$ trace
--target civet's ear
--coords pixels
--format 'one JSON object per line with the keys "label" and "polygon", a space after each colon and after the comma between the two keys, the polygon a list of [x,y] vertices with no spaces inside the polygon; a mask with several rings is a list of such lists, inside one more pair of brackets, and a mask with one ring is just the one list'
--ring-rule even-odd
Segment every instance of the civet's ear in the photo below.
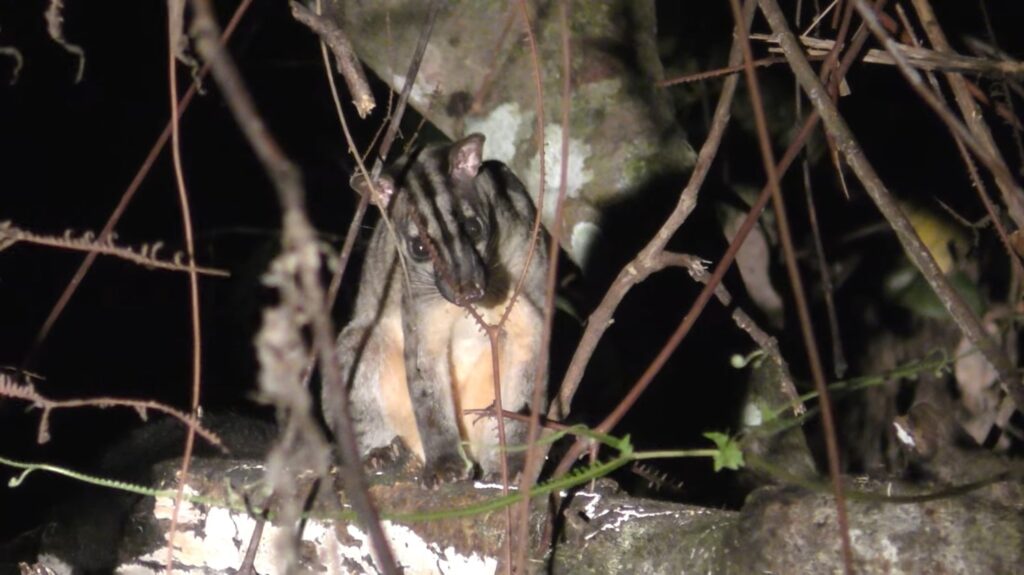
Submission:
{"label": "civet's ear", "polygon": [[350,184],[355,191],[363,196],[369,195],[369,201],[383,210],[387,209],[395,190],[394,182],[390,176],[386,175],[380,175],[372,188],[366,178],[359,173],[350,180]]}
{"label": "civet's ear", "polygon": [[465,182],[472,181],[478,173],[482,162],[482,151],[485,138],[482,134],[474,133],[454,143],[449,151],[449,174],[457,181]]}

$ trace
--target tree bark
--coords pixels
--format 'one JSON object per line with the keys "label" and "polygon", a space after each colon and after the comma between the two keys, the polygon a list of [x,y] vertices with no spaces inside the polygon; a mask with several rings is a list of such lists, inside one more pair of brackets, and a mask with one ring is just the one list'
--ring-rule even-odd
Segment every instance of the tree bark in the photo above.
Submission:
{"label": "tree bark", "polygon": [[[562,246],[585,270],[591,248],[601,233],[601,212],[606,206],[630,197],[658,178],[685,173],[692,167],[696,155],[677,123],[667,93],[654,85],[663,75],[656,47],[656,18],[652,0],[573,3],[570,21],[572,90],[569,119],[570,138]],[[537,88],[519,3],[493,0],[449,5],[439,15],[409,103],[439,129],[453,139],[476,131],[486,135],[485,156],[509,164],[538,202],[541,185],[537,122]],[[394,90],[399,90],[429,3],[413,0],[374,2],[339,0],[330,5],[329,17],[349,35],[359,57]],[[542,88],[545,150],[543,215],[545,223],[551,230],[560,180],[561,136],[561,31],[555,2],[528,2],[531,22],[537,38]]]}

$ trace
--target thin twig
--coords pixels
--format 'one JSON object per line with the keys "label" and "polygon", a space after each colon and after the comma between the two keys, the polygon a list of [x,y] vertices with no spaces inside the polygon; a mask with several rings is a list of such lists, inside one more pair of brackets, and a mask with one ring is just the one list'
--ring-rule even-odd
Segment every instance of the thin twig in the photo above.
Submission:
{"label": "thin twig", "polygon": [[[526,34],[531,59],[536,111],[535,122],[535,135],[537,142],[539,170],[538,195],[536,205],[536,211],[530,242],[522,272],[517,280],[515,288],[495,330],[488,329],[488,335],[491,340],[491,349],[492,357],[496,356],[497,330],[502,330],[509,317],[523,286],[535,253],[541,230],[541,221],[544,208],[546,175],[545,156],[545,123],[543,82],[537,44],[532,25],[526,0],[520,0],[518,4],[521,21]],[[500,398],[501,392],[497,370],[499,366],[495,360],[494,367],[495,402],[494,406],[502,453],[501,464],[503,493],[508,495],[507,452],[507,445],[505,441],[504,419],[498,415],[502,412]],[[509,573],[515,566],[512,561],[511,544],[512,531],[510,506],[506,510],[507,533],[504,549]],[[526,498],[526,512],[519,518],[524,524],[529,522],[529,502]],[[536,413],[538,405],[532,403],[531,412]],[[525,572],[525,565],[521,565],[523,572]],[[533,396],[536,397],[536,384]],[[524,470],[523,477],[527,476]],[[526,545],[525,540],[521,545]]]}
{"label": "thin twig", "polygon": [[[329,313],[333,310],[357,237],[369,203],[369,195],[360,195],[355,214],[350,221],[337,264],[328,287],[326,307]],[[363,156],[359,153],[349,128],[341,105],[333,75],[330,70],[329,61],[326,43],[322,40],[320,44],[322,58],[325,72],[335,109],[348,149],[357,162],[357,168],[363,176],[369,182],[367,170],[363,161]],[[302,377],[303,388],[309,389],[309,382],[312,375],[316,357],[315,351],[311,350]],[[322,12],[321,1],[317,0],[317,16]],[[371,193],[376,193],[371,182]]]}
{"label": "thin twig", "polygon": [[848,366],[845,356],[838,316],[835,304],[835,290],[820,231],[808,158],[805,152],[801,164],[802,182],[807,204],[808,216],[815,256],[821,281],[821,290],[825,305],[832,347],[833,370],[837,379],[843,379]]}
{"label": "thin twig", "polygon": [[[540,358],[537,366],[530,406],[530,414],[526,445],[528,446],[524,468],[520,484],[520,492],[526,494],[535,483],[543,453],[547,451],[536,445],[539,435],[543,396],[547,390],[547,377],[549,366],[550,343],[553,325],[555,295],[558,265],[558,253],[562,230],[564,202],[567,191],[570,126],[569,119],[572,78],[571,67],[571,40],[569,27],[571,0],[560,0],[559,5],[559,27],[561,40],[562,90],[560,103],[561,113],[561,144],[559,189],[556,201],[555,213],[551,228],[551,241],[548,247],[548,266],[545,291],[544,324],[540,346]],[[523,573],[527,572],[528,534],[530,503],[529,497],[524,497],[519,509],[516,562]]]}
{"label": "thin twig", "polygon": [[730,0],[737,31],[737,40],[742,48],[746,64],[745,73],[749,97],[754,114],[760,150],[772,195],[773,204],[789,280],[795,302],[807,357],[815,387],[818,392],[825,437],[829,471],[836,500],[837,521],[840,534],[845,574],[853,574],[853,555],[839,460],[839,452],[834,420],[823,369],[803,286],[794,251],[784,200],[779,182],[780,175],[777,169],[758,81],[753,64],[753,54],[742,19],[739,0]]}
{"label": "thin twig", "polygon": [[259,515],[254,517],[255,523],[246,548],[246,552],[238,569],[238,575],[258,575],[254,566],[256,556],[270,512],[274,505],[275,497],[272,493],[267,499]]}
{"label": "thin twig", "polygon": [[[986,184],[978,172],[977,167],[961,139],[954,135],[954,140],[959,154],[965,166],[974,189],[987,212],[989,219],[993,224],[1016,274],[1024,273],[1020,258],[1012,247],[1007,233],[992,201],[988,195]],[[981,140],[991,142],[991,136],[984,122],[980,122],[983,127],[980,133],[975,128],[975,119],[980,121],[981,112],[976,102],[970,95],[965,80],[958,74],[946,73],[947,79],[954,88],[954,92],[958,94],[956,86],[964,90],[967,101],[958,100],[962,115],[969,119],[968,124]],[[917,8],[918,15],[928,32],[933,44],[940,46],[944,44],[945,38],[926,2],[923,7]],[[916,46],[919,42],[902,6],[896,5],[897,13],[908,35]],[[929,71],[926,76],[935,93],[945,101],[938,79],[934,73]],[[1013,204],[1008,203],[1013,214]],[[953,212],[943,204],[947,211]],[[915,0],[915,7],[919,3]]]}
{"label": "thin twig", "polygon": [[[977,102],[971,95],[966,79],[959,73],[946,72],[945,76],[950,85],[962,116],[971,132],[985,148],[986,152],[1005,166],[1005,160],[995,143],[994,139]],[[940,54],[951,55],[953,52],[931,7],[927,0],[911,0],[930,42]],[[1019,228],[1024,228],[1024,198],[997,178],[996,183],[1008,208],[1009,215]],[[972,176],[975,187],[987,208],[991,207],[980,178]],[[1007,235],[998,218],[990,211],[993,221],[1004,243],[1009,246]],[[955,138],[959,148],[965,146],[960,139]],[[941,98],[941,92],[936,86],[935,94]],[[1009,255],[1016,262],[1012,248]],[[965,161],[970,162],[969,157],[965,156]],[[970,171],[975,172],[971,163]]]}
{"label": "thin twig", "polygon": [[[730,117],[730,111],[738,80],[738,76],[730,76],[724,83],[707,138],[698,154],[690,180],[684,189],[675,208],[649,243],[623,268],[597,308],[590,316],[587,327],[565,376],[556,401],[549,411],[549,417],[564,419],[585,367],[602,335],[611,324],[612,314],[631,287],[667,265],[662,253],[670,238],[696,206],[697,195],[716,155]],[[745,219],[712,276],[672,335],[622,400],[598,426],[598,431],[605,432],[614,427],[635,403],[692,327],[734,260],[739,248],[755,224],[769,197],[766,188]],[[575,461],[586,449],[589,442],[578,439],[564,455],[553,472],[553,477],[559,477],[567,473]],[[729,65],[736,65],[742,56],[738,44],[735,40],[729,56]],[[744,16],[744,25],[749,27],[752,22],[755,4],[748,2]],[[809,123],[797,138],[807,139],[814,124]]]}
{"label": "thin twig", "polygon": [[[730,117],[730,109],[738,78],[730,75],[724,82],[708,135],[698,155],[689,181],[681,194],[676,206],[652,239],[620,272],[596,309],[590,315],[585,329],[548,414],[549,419],[562,420],[568,416],[573,399],[596,347],[610,324],[615,311],[632,287],[643,281],[651,274],[664,267],[657,257],[672,236],[687,219],[696,206],[700,189],[715,158]],[[734,66],[740,62],[739,48],[735,46],[730,54],[729,66]],[[737,238],[741,242],[746,236],[738,234]],[[749,10],[752,18],[753,10],[752,6]]]}
{"label": "thin twig", "polygon": [[[572,426],[561,423],[541,417],[539,422],[539,426],[546,431],[556,432],[570,430]],[[495,417],[494,409],[488,407],[483,408],[466,409],[462,412],[469,415],[477,415],[481,417]],[[523,414],[506,410],[502,410],[502,416],[507,419],[528,423],[531,417],[529,414]]]}
{"label": "thin twig", "polygon": [[[833,369],[837,379],[842,379],[848,367],[845,356],[834,298],[834,286],[820,231],[810,171],[810,162],[807,151],[804,149],[801,160],[801,170],[809,221],[814,249],[822,285],[821,289],[824,298],[832,348]],[[803,98],[798,84],[794,78],[794,105],[796,117],[803,117]],[[849,198],[841,166],[837,166],[837,174],[847,198]],[[799,25],[800,16],[798,3],[797,20],[796,24]],[[837,77],[834,86],[838,90],[839,82]],[[830,152],[834,149],[829,138]],[[829,58],[828,63],[834,63],[835,59]]]}
{"label": "thin twig", "polygon": [[[999,113],[1004,120],[1013,127],[1011,131],[1018,156],[1018,169],[1024,162],[1024,138],[1022,138],[1022,130],[1010,92],[1011,89],[1016,91],[1018,95],[1024,94],[1024,90],[1018,82],[1013,82],[1006,78],[996,79],[994,92],[999,92],[1002,96],[995,99],[1002,100],[1002,107],[998,101],[993,107],[998,111],[1005,106],[1005,113]],[[986,34],[991,45],[986,45],[979,40],[968,37],[965,42],[968,48],[977,53],[982,49],[984,54],[988,48],[997,53],[991,55],[998,58],[1007,58],[1006,54],[996,49],[998,43],[988,10],[985,2],[979,2],[978,6],[986,29]]]}
{"label": "thin twig", "polygon": [[[223,47],[216,42],[217,25],[210,0],[192,0],[195,16],[193,27],[199,51],[210,65],[214,76],[238,124],[275,186],[283,212],[284,247],[298,255],[298,275],[312,327],[314,345],[318,352],[325,385],[341,390],[342,380],[334,346],[334,331],[330,317],[325,308],[325,295],[319,281],[319,263],[316,255],[315,236],[305,212],[305,196],[300,173],[275,142],[262,120],[237,68]],[[340,427],[338,441],[343,463],[339,470],[354,510],[368,533],[378,565],[384,573],[393,574],[399,572],[372,501],[362,472],[354,427],[350,417],[347,393],[340,393],[337,403],[341,411],[337,416],[337,423]]]}
{"label": "thin twig", "polygon": [[[845,356],[834,299],[834,287],[820,232],[810,173],[810,163],[807,151],[803,150],[801,162],[801,170],[811,233],[821,281],[832,346],[833,369],[837,378],[841,380],[848,368]],[[794,105],[797,118],[803,117],[803,98],[798,84],[794,78]],[[821,73],[830,74],[830,68],[836,64],[839,51],[834,49],[829,55]],[[849,197],[841,166],[837,164],[833,155],[833,161],[837,169],[837,175],[847,198]],[[837,74],[830,89],[837,92],[840,82]],[[848,31],[848,23],[846,28],[841,31],[839,37],[843,39]],[[826,139],[830,147],[830,152],[834,152],[831,139]],[[798,3],[797,20],[796,24],[799,25],[800,16]],[[805,35],[814,27],[813,22],[811,27]]]}
{"label": "thin twig", "polygon": [[[993,224],[1010,261],[1013,272],[1011,277],[1018,278],[1024,273],[1020,257],[1011,245],[1009,237],[974,162],[961,139],[954,134],[954,141],[972,182],[972,186],[986,210],[989,219]],[[990,150],[994,156],[1005,162],[995,144],[991,133],[982,118],[982,114],[976,101],[972,96],[967,81],[959,74],[947,73],[946,77],[952,88],[959,107],[971,130]],[[931,8],[927,1],[914,0],[915,9],[933,45],[941,51],[952,51]],[[1004,398],[996,413],[996,425],[1001,429],[1007,428],[1014,409],[1007,403],[1010,398]],[[1016,220],[1015,213],[1020,216],[1021,199],[1001,187],[1012,218]],[[927,77],[936,95],[946,102],[935,74],[931,72],[926,72]],[[917,44],[917,40],[901,6],[897,6],[898,14],[913,41]],[[1017,290],[1012,287],[1008,296],[1009,301],[1015,301]]]}
{"label": "thin twig", "polygon": [[[939,117],[952,133],[960,137],[967,147],[971,150],[993,175],[1001,189],[1005,189],[1018,196],[1024,196],[1024,190],[1016,181],[1002,158],[992,153],[989,143],[976,137],[943,103],[925,84],[919,72],[910,66],[898,48],[896,43],[878,20],[878,13],[864,0],[855,0],[855,6],[869,28],[878,40],[894,58],[897,66],[911,87]],[[1024,389],[1021,389],[1021,398],[1024,399]],[[987,134],[987,128],[981,131]]]}
{"label": "thin twig", "polygon": [[[733,299],[727,288],[720,283],[714,289],[715,298],[726,308],[733,307],[732,316],[735,325],[748,334],[753,341],[780,369],[780,389],[791,401],[794,416],[802,415],[806,410],[800,398],[787,363],[783,357],[776,338],[765,331],[739,306],[733,306]],[[702,260],[692,255],[665,251],[660,258],[665,266],[673,265],[685,269],[692,279],[704,285],[709,283],[710,277]]]}
{"label": "thin twig", "polygon": [[[660,81],[654,84],[659,87],[666,87],[686,83],[701,81],[741,72],[743,68],[742,64],[733,66],[728,66],[714,70],[689,74]],[[755,61],[754,65],[758,67],[765,67],[778,64],[782,64],[786,62],[785,58],[779,57],[762,58]]]}
{"label": "thin twig", "polygon": [[839,22],[840,14],[843,10],[842,9],[844,0],[836,0],[836,9],[833,13],[831,25],[833,29],[837,29],[837,23]]}
{"label": "thin twig", "polygon": [[20,76],[20,73],[24,65],[24,58],[21,51],[15,46],[0,45],[0,55],[10,58],[13,62],[9,84],[11,86],[16,85]]}
{"label": "thin twig", "polygon": [[[325,310],[329,314],[333,309],[356,238],[369,203],[369,195],[361,195],[356,211],[351,220],[333,276],[329,285]],[[320,45],[324,69],[337,115],[350,152],[356,160],[361,173],[365,176],[367,172],[348,127],[329,62],[326,43],[321,40]],[[300,374],[301,389],[307,392],[310,388],[309,383],[315,365],[317,354],[315,349],[309,349]],[[327,504],[331,513],[340,513],[342,509],[340,502],[336,497],[326,497]],[[334,525],[336,538],[342,538],[346,536],[340,523]],[[335,489],[340,492],[344,487],[338,475],[333,476]],[[316,8],[319,15],[322,11],[322,3],[317,0]],[[337,562],[337,557],[332,556],[332,566]],[[283,452],[288,449],[288,445],[282,445]],[[316,480],[315,485],[321,484],[322,480]],[[389,119],[391,99],[389,96]],[[303,528],[299,524],[297,532]],[[336,542],[332,540],[332,549]],[[268,369],[265,365],[261,369]]]}
{"label": "thin twig", "polygon": [[[816,91],[821,88],[813,74],[808,75],[810,67],[795,40],[786,28],[784,20],[778,17],[772,25],[773,30],[779,35],[791,65],[816,108],[821,112],[828,130],[844,141],[843,150],[849,163],[869,194],[895,231],[910,259],[921,272],[940,300],[969,341],[978,348],[996,370],[1004,389],[1019,407],[1024,406],[1024,386],[1005,352],[988,336],[977,316],[953,288],[916,232],[867,159],[851,131],[831,102],[817,96]],[[939,116],[954,134],[958,135],[1001,183],[1018,194],[1024,193],[1013,179],[1006,166],[991,155],[950,111],[925,87],[919,73],[904,63],[898,53],[894,51],[900,69],[912,87]],[[875,11],[863,0],[855,0],[856,8],[877,39],[888,47],[894,42],[877,20]],[[760,0],[774,4],[774,0]]]}
{"label": "thin twig", "polygon": [[[804,184],[808,202],[809,218],[812,229],[822,280],[833,348],[834,366],[837,377],[841,377],[847,367],[833,299],[833,290],[831,278],[817,226],[817,217],[811,190],[807,152],[803,150],[804,159],[802,163]],[[868,37],[866,30],[861,26],[853,36],[848,49],[840,62],[840,47],[844,46],[852,22],[853,10],[852,5],[847,4],[836,39],[819,71],[819,78],[828,80],[829,95],[833,100],[837,98],[847,70],[858,59]],[[839,153],[831,136],[826,131],[825,136],[836,172],[838,180],[847,198],[849,197],[842,167],[839,161]],[[802,116],[802,99],[798,91],[795,96],[798,117]],[[877,0],[879,10],[888,0]]]}
{"label": "thin twig", "polygon": [[[802,37],[809,36],[818,26],[821,20],[826,16],[836,7],[838,0],[834,0],[823,10],[818,12],[816,16],[800,36]],[[752,33],[751,38],[755,37]],[[799,13],[799,8],[797,12]]]}
{"label": "thin twig", "polygon": [[[652,256],[665,245],[675,229],[668,226],[674,216],[674,212],[644,250],[622,270],[598,307],[590,316],[587,328],[564,380],[557,399],[561,401],[572,398],[583,372],[573,373],[573,365],[582,354],[584,367],[609,323],[614,310],[631,286],[662,268],[666,264]],[[703,289],[680,324],[652,362],[612,413],[598,427],[605,430],[613,428],[640,396],[691,328],[733,262],[740,247],[755,224],[771,196],[769,187],[765,186]],[[730,77],[724,84],[708,137],[698,156],[691,179],[680,200],[682,205],[688,191],[695,194],[713,159],[728,117],[731,98],[735,90],[735,77]],[[778,172],[783,175],[805,144],[821,118],[816,110],[805,119],[779,163]],[[838,82],[848,70],[868,35],[860,30],[855,36],[834,77]],[[558,477],[565,474],[585,449],[586,442],[578,440],[562,458],[552,475]],[[739,47],[734,44],[730,57],[730,65],[736,65],[741,57]],[[561,406],[556,402],[549,411],[549,417],[559,419],[556,412]],[[753,6],[745,7],[750,13],[744,23],[749,27]],[[695,197],[688,201],[690,212],[695,206]],[[652,255],[641,258],[650,247]],[[823,67],[822,74],[828,73],[827,67]],[[878,0],[881,5],[887,0]]]}
{"label": "thin twig", "polygon": [[222,441],[216,434],[191,419],[189,415],[172,407],[150,400],[137,400],[108,397],[81,399],[52,400],[38,393],[32,384],[19,384],[8,375],[0,373],[0,397],[4,397],[32,402],[33,406],[43,411],[37,436],[38,443],[46,443],[49,439],[49,416],[54,410],[87,407],[93,407],[103,409],[109,407],[128,407],[134,409],[143,420],[147,419],[146,412],[150,410],[166,414],[180,421],[186,425],[195,427],[197,433],[211,444],[223,450],[225,449]]}
{"label": "thin twig", "polygon": [[394,115],[382,140],[373,168],[367,181],[374,183],[382,171],[384,162],[396,136],[421,63],[441,5],[440,0],[431,0],[426,20],[420,34],[419,41],[410,63],[406,76],[406,82],[401,91]]}
{"label": "thin twig", "polygon": [[190,267],[184,260],[184,253],[175,252],[170,261],[157,259],[158,254],[163,245],[162,241],[151,244],[144,244],[136,250],[130,247],[122,247],[114,244],[116,237],[112,234],[105,243],[98,241],[92,232],[86,232],[76,237],[68,230],[61,236],[46,236],[15,227],[10,221],[0,222],[0,251],[20,242],[111,256],[139,264],[145,267],[180,272],[188,272],[193,269],[200,274],[218,277],[230,277],[230,272],[220,269],[194,266]]}
{"label": "thin twig", "polygon": [[189,292],[192,345],[192,374],[190,424],[187,431],[181,466],[177,478],[177,487],[168,535],[165,571],[171,575],[174,563],[174,544],[179,510],[184,497],[195,439],[196,424],[200,408],[202,349],[198,277],[195,267],[194,235],[192,226],[190,204],[185,184],[180,147],[180,128],[178,118],[177,50],[174,48],[182,34],[185,5],[185,0],[168,1],[168,63],[170,114],[172,131],[171,144],[172,160],[181,214],[189,273]]}
{"label": "thin twig", "polygon": [[[967,73],[991,77],[1020,76],[1024,75],[1024,62],[973,57],[950,53],[893,42],[893,48],[900,56],[895,56],[885,50],[871,49],[864,54],[862,61],[866,63],[886,65],[898,65],[898,58],[903,57],[908,65],[918,69],[945,72]],[[835,44],[834,40],[802,36],[799,41],[807,50],[809,59],[815,59],[833,48]],[[774,44],[778,41],[773,35],[761,34],[752,34],[751,39]],[[778,47],[770,47],[769,53],[781,53],[782,49]]]}
{"label": "thin twig", "polygon": [[482,109],[484,101],[489,97],[490,91],[493,85],[493,81],[500,68],[499,63],[499,56],[504,53],[502,49],[512,26],[518,18],[516,16],[517,8],[509,3],[509,4],[502,30],[497,39],[486,71],[478,89],[475,94],[470,109],[471,114],[478,114]]}
{"label": "thin twig", "polygon": [[[485,330],[488,340],[491,360],[492,380],[495,397],[493,405],[493,413],[495,414],[501,455],[500,460],[500,470],[503,496],[509,496],[509,482],[507,454],[507,438],[504,419],[497,415],[503,412],[501,393],[500,359],[498,352],[501,327],[488,325]],[[503,549],[505,560],[505,573],[513,573],[512,552],[512,514],[511,505],[504,508],[506,533],[503,542]],[[525,523],[529,520],[527,515],[520,519]],[[478,322],[483,319],[478,317]]]}

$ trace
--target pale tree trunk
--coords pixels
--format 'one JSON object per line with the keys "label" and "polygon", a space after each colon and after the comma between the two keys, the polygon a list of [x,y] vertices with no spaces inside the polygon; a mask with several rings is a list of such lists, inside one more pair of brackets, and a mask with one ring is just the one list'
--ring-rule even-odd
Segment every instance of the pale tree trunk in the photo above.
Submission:
{"label": "pale tree trunk", "polygon": [[[668,95],[654,84],[663,77],[656,49],[656,17],[652,1],[573,2],[570,18],[572,91],[570,101],[567,188],[561,243],[575,261],[585,267],[592,247],[601,234],[601,214],[604,207],[632,196],[656,178],[687,172],[695,160],[694,151],[676,122]],[[477,131],[486,135],[485,157],[507,163],[524,182],[536,201],[541,188],[535,71],[519,3],[495,0],[446,4],[440,12],[411,95],[411,105],[452,139]],[[331,18],[348,34],[359,58],[396,91],[400,90],[430,3],[420,0],[338,1],[329,4]],[[527,2],[537,42],[544,99],[545,180],[544,221],[550,230],[561,176],[562,29],[557,2]]]}

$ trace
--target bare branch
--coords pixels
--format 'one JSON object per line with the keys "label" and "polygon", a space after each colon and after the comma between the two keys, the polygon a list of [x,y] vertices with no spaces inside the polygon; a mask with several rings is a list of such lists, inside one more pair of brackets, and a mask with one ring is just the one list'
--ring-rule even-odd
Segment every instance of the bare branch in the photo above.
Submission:
{"label": "bare branch", "polygon": [[[301,302],[312,324],[314,346],[317,351],[325,385],[340,389],[342,380],[334,346],[334,331],[331,319],[325,308],[326,299],[319,281],[319,261],[313,229],[305,213],[305,195],[299,171],[274,141],[261,118],[236,66],[217,39],[218,28],[210,0],[192,0],[196,16],[193,27],[199,50],[207,62],[237,122],[276,188],[283,213],[284,255],[290,255],[301,290]],[[367,489],[366,481],[363,475],[346,393],[339,393],[339,449],[343,463],[339,471],[358,517],[370,536],[379,566],[386,573],[397,573],[395,562]],[[313,421],[309,412],[294,414],[306,420]],[[308,440],[321,439],[311,431]]]}
{"label": "bare branch", "polygon": [[[406,77],[406,81],[403,87],[393,116],[387,130],[384,135],[372,170],[368,179],[371,183],[375,181],[383,169],[383,163],[394,141],[409,98],[430,37],[432,33],[441,4],[439,0],[431,0],[431,2],[426,20],[420,34],[416,49],[411,60]],[[365,169],[361,167],[362,172],[365,173]],[[356,159],[361,164],[361,160]]]}
{"label": "bare branch", "polygon": [[220,438],[213,432],[203,427],[197,422],[192,423],[190,415],[171,407],[152,400],[137,400],[107,397],[79,399],[52,400],[38,393],[32,383],[20,384],[9,375],[0,372],[0,396],[30,402],[33,406],[43,411],[36,440],[41,444],[48,442],[50,438],[49,427],[49,416],[52,411],[59,409],[91,407],[104,409],[110,407],[129,407],[138,413],[141,419],[147,420],[146,412],[151,410],[166,414],[195,429],[196,433],[218,448],[226,450]]}
{"label": "bare branch", "polygon": [[[988,335],[982,327],[981,321],[953,288],[912,226],[867,159],[849,128],[831,101],[815,97],[816,79],[802,71],[811,69],[791,34],[785,34],[782,20],[777,19],[772,25],[773,30],[779,34],[793,69],[812,102],[821,113],[827,129],[845,144],[842,148],[848,162],[878,207],[895,231],[909,258],[920,271],[966,337],[976,346],[999,373],[1001,383],[1018,407],[1024,406],[1024,386],[1005,352]],[[990,154],[978,141],[925,86],[919,74],[903,62],[897,52],[892,52],[909,83],[950,128],[992,172],[996,179],[1018,194],[1024,194],[1004,163]],[[874,35],[888,48],[894,43],[877,20],[875,11],[863,0],[854,0],[856,8]],[[767,3],[775,0],[760,0]]]}
{"label": "bare branch", "polygon": [[[733,75],[725,80],[708,135],[698,155],[692,174],[675,207],[656,234],[634,259],[624,266],[596,308],[589,317],[586,328],[548,413],[548,418],[560,420],[568,416],[573,399],[596,347],[611,323],[615,311],[632,287],[644,281],[648,276],[664,267],[659,255],[672,236],[687,219],[696,206],[700,190],[715,158],[730,117],[730,110],[738,78]],[[737,65],[740,60],[739,48],[735,46],[730,55],[729,65]],[[746,237],[742,232],[737,235],[739,243]]]}
{"label": "bare branch", "polygon": [[[1018,61],[971,57],[940,49],[936,50],[894,42],[892,48],[911,66],[918,69],[945,72],[968,73],[991,77],[1018,76],[1024,75],[1024,62]],[[835,44],[834,40],[802,36],[798,39],[806,50],[808,59],[817,59],[832,50]],[[874,64],[897,65],[897,59],[888,51],[876,49],[869,49],[860,61]],[[778,44],[777,36],[765,34],[751,34],[751,39],[773,44]],[[769,48],[770,53],[784,53],[783,49],[777,46]]]}
{"label": "bare branch", "polygon": [[[181,262],[183,254],[175,252],[172,261],[162,260],[156,258],[164,242],[156,242],[152,244],[144,244],[136,250],[130,247],[115,246],[116,235],[98,239],[89,231],[76,237],[69,229],[62,237],[41,235],[15,227],[10,221],[0,222],[0,251],[20,242],[85,252],[95,254],[109,255],[133,262],[149,268],[155,268],[181,272],[189,272],[189,265]],[[195,267],[196,273],[217,277],[230,277],[230,273],[224,270],[202,267]]]}
{"label": "bare branch", "polygon": [[375,107],[376,103],[367,82],[361,63],[355,55],[348,37],[334,21],[314,13],[296,1],[292,0],[289,4],[294,18],[308,27],[328,46],[335,57],[337,71],[345,80],[353,100],[354,105],[360,118],[366,118]]}
{"label": "bare branch", "polygon": [[[951,87],[962,116],[972,134],[976,137],[987,153],[1000,163],[1005,163],[977,102],[972,96],[966,80],[960,73],[947,72],[945,76]],[[913,4],[929,40],[939,53],[945,56],[957,56],[953,51],[929,3],[925,0],[913,0]],[[1024,227],[1024,200],[1019,189],[1015,190],[1003,179],[997,178],[996,183],[1008,208],[1009,214],[1019,229]],[[977,186],[980,182],[980,178],[973,178]],[[995,218],[993,222],[1001,228],[1001,224]],[[983,188],[979,188],[979,193],[984,194]],[[964,145],[958,137],[958,145]],[[1020,63],[1021,69],[1024,70],[1024,63]],[[942,93],[936,90],[937,96]]]}
{"label": "bare branch", "polygon": [[[802,415],[807,410],[800,398],[786,360],[782,356],[776,338],[765,332],[741,307],[735,306],[732,313],[733,322],[742,330],[747,333],[754,342],[780,368],[781,380],[781,390],[790,400],[794,416]],[[665,266],[676,266],[685,269],[692,279],[706,286],[711,280],[703,260],[690,254],[667,252],[662,252],[660,259]],[[724,285],[720,284],[714,288],[714,294],[721,304],[727,308],[733,305],[732,295]]]}
{"label": "bare branch", "polygon": [[[559,4],[559,26],[561,41],[561,60],[562,90],[560,103],[561,111],[561,142],[559,186],[549,248],[545,294],[544,323],[540,346],[541,357],[538,362],[530,405],[530,414],[527,436],[528,451],[520,483],[520,491],[526,494],[535,482],[540,470],[540,462],[546,450],[536,443],[539,435],[543,395],[547,389],[547,376],[549,369],[551,335],[553,324],[559,248],[563,224],[563,212],[568,183],[568,167],[570,132],[569,118],[572,84],[570,22],[571,0],[561,0]],[[527,571],[527,565],[529,498],[525,496],[519,508],[519,520],[517,538],[518,547],[516,560],[513,564]],[[544,168],[542,162],[541,167],[541,199],[544,191]],[[541,215],[538,207],[537,223]]]}
{"label": "bare branch", "polygon": [[920,270],[961,329],[997,369],[1006,384],[1014,390],[1015,401],[1020,405],[1024,402],[1024,389],[1019,382],[1008,359],[999,347],[984,333],[979,320],[949,283],[903,213],[870,164],[834,104],[827,96],[827,92],[808,62],[796,38],[788,29],[788,25],[774,0],[759,0],[766,9],[773,31],[778,37],[795,75],[853,170],[896,233],[910,259]]}
{"label": "bare branch", "polygon": [[[746,83],[751,105],[755,113],[756,130],[761,154],[772,195],[774,211],[785,258],[786,267],[796,307],[805,349],[814,384],[818,393],[826,444],[829,472],[836,501],[837,521],[840,534],[845,573],[849,575],[853,573],[853,554],[839,459],[839,452],[833,413],[802,280],[797,264],[784,199],[779,182],[780,174],[776,167],[775,155],[772,147],[757,76],[753,64],[753,56],[746,29],[743,25],[739,0],[730,1],[737,29],[737,40],[744,53]],[[844,36],[849,26],[849,13],[843,20],[840,36]]]}

